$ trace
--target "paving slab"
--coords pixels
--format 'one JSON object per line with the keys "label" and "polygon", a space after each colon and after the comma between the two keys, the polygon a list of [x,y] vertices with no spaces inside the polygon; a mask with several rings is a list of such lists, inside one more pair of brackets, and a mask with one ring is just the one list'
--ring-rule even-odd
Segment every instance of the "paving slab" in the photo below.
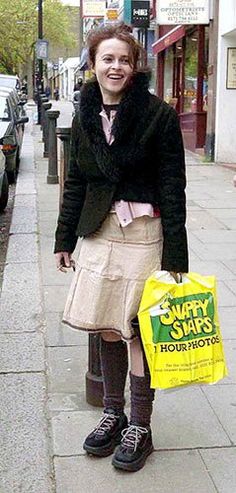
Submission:
{"label": "paving slab", "polygon": [[134,493],[132,492],[141,493],[145,492],[150,493],[178,493],[182,492],[187,493],[216,493],[217,491],[207,472],[204,464],[197,451],[184,451],[180,452],[155,452],[148,458],[144,469],[135,473],[135,476],[116,470],[111,464],[111,457],[100,459],[86,456],[82,456],[67,458],[55,458],[55,466],[57,493],[82,493],[86,491],[90,493]]}
{"label": "paving slab", "polygon": [[10,230],[10,234],[18,234],[22,233],[26,234],[31,233],[36,233],[38,228],[37,223],[37,217],[36,208],[32,207],[33,208],[29,208],[29,206],[16,206],[18,207],[14,207],[11,224]]}
{"label": "paving slab", "polygon": [[226,286],[228,286],[231,291],[235,294],[236,294],[236,279],[231,279],[233,280],[228,281],[230,280],[226,280],[225,282]]}
{"label": "paving slab", "polygon": [[209,473],[216,487],[218,493],[234,493],[236,490],[236,448],[226,448],[210,450],[201,450],[200,453],[206,466]]}
{"label": "paving slab", "polygon": [[[55,285],[44,285],[44,295],[45,311],[48,312],[62,312],[64,309],[65,304],[68,292],[68,286],[67,288],[64,284],[62,285],[57,285],[53,284]],[[67,275],[69,274],[64,274]]]}
{"label": "paving slab", "polygon": [[35,180],[33,173],[32,172],[31,176],[24,180],[20,180],[17,185],[17,193],[20,194],[24,194],[28,195],[35,194],[37,193],[36,189]]}
{"label": "paving slab", "polygon": [[236,316],[236,307],[220,307],[219,312],[220,326],[222,334],[224,340],[231,339],[236,339],[236,322],[235,324]]}
{"label": "paving slab", "polygon": [[88,360],[87,347],[78,347],[74,346],[70,347],[48,348],[49,386],[49,392],[56,392],[73,393],[75,392],[85,390],[85,375],[87,370]]}
{"label": "paving slab", "polygon": [[14,205],[13,214],[17,208],[20,207],[27,207],[28,209],[32,209],[36,208],[37,203],[36,201],[36,197],[34,194],[30,195],[25,195],[19,194],[16,192],[14,201]]}
{"label": "paving slab", "polygon": [[222,380],[221,381],[221,385],[227,385],[232,383],[236,384],[236,340],[234,339],[232,340],[225,340],[224,343],[224,347],[226,362],[228,370],[229,375]]}
{"label": "paving slab", "polygon": [[223,262],[224,265],[236,275],[236,259],[234,260],[232,260],[224,259]]}
{"label": "paving slab", "polygon": [[11,375],[0,375],[1,422],[2,426],[1,439],[1,482],[2,486],[0,490],[3,493],[23,492],[26,493],[52,493],[53,489],[51,478],[51,468],[49,458],[49,445],[47,433],[47,425],[44,410],[44,404],[46,396],[45,392],[46,384],[44,377],[40,374],[31,374]]}
{"label": "paving slab", "polygon": [[56,313],[51,313],[47,312],[46,315],[46,345],[49,346],[88,346],[88,335],[85,331],[81,331],[73,329],[66,325],[61,322],[62,318],[62,312]]}
{"label": "paving slab", "polygon": [[0,360],[0,373],[12,372],[16,373],[19,372],[40,371],[44,371],[45,364],[44,357],[44,342],[43,335],[39,333],[24,333],[22,334],[0,334],[1,359]]}
{"label": "paving slab", "polygon": [[187,220],[187,226],[188,230],[194,230],[192,231],[199,230],[226,230],[227,226],[222,222],[213,217],[212,216],[212,215],[203,210],[192,210],[188,207]]}
{"label": "paving slab", "polygon": [[41,264],[42,272],[42,277],[43,285],[52,286],[64,286],[65,290],[65,293],[68,293],[69,287],[71,283],[73,275],[73,271],[70,269],[64,273],[64,272],[57,271],[56,266],[55,260],[54,256],[52,252],[50,253],[49,258],[45,255],[42,250],[42,266]]}
{"label": "paving slab", "polygon": [[202,391],[207,398],[228,436],[230,438],[231,444],[236,444],[236,384],[222,385],[206,386],[202,387]]}
{"label": "paving slab", "polygon": [[216,416],[206,398],[199,387],[188,387],[188,388],[169,391],[157,391],[152,420],[153,424],[153,432],[154,446],[158,449],[175,449],[222,446],[230,445],[231,443],[227,435]]}
{"label": "paving slab", "polygon": [[42,234],[45,234],[46,233],[52,237],[54,237],[55,230],[54,227],[54,225],[56,229],[57,219],[57,213],[56,215],[55,211],[52,211],[48,210],[50,211],[40,211],[39,215],[40,223],[40,230]]}
{"label": "paving slab", "polygon": [[9,237],[9,241],[6,262],[8,263],[12,262],[16,263],[25,262],[36,262],[38,259],[38,242],[39,237],[37,233],[32,233],[28,234],[14,234]]}
{"label": "paving slab", "polygon": [[236,270],[235,273],[221,261],[209,260],[207,261],[195,259],[192,259],[191,266],[191,270],[195,272],[199,273],[202,275],[214,275],[219,280],[223,280],[221,281],[235,279],[236,281]]}
{"label": "paving slab", "polygon": [[227,229],[234,230],[235,232],[236,228],[236,217],[232,218],[225,218],[221,220],[222,224],[224,224]]}
{"label": "paving slab", "polygon": [[[219,197],[216,199],[202,200],[198,200],[198,202],[199,206],[205,209],[222,209],[226,208],[236,209],[236,200],[233,200],[230,195],[230,197],[225,197],[223,198]],[[232,197],[234,197],[233,194]]]}
{"label": "paving slab", "polygon": [[[80,392],[72,393],[59,393],[55,392],[53,393],[49,393],[47,405],[49,416],[53,417],[59,413],[65,412],[78,411],[90,411],[94,408],[86,402],[84,390],[83,388]],[[101,416],[101,410],[100,413]]]}
{"label": "paving slab", "polygon": [[85,438],[96,425],[101,417],[101,409],[97,408],[93,409],[90,406],[90,410],[66,412],[61,412],[52,418],[53,451],[53,454],[57,456],[70,456],[72,455],[87,454],[83,449],[83,443]]}
{"label": "paving slab", "polygon": [[223,207],[219,209],[214,209],[214,210],[206,208],[205,210],[208,212],[210,212],[214,217],[218,218],[224,222],[224,221],[226,218],[230,219],[234,219],[235,217],[235,209],[230,207],[227,208]]}
{"label": "paving slab", "polygon": [[42,314],[41,295],[39,283],[39,272],[38,263],[28,263],[11,263],[5,266],[4,273],[4,277],[0,302],[0,332],[20,332],[35,331],[42,323],[43,318]]}
{"label": "paving slab", "polygon": [[218,307],[226,306],[230,306],[235,307],[236,305],[236,296],[232,291],[226,284],[227,281],[218,281],[217,284]]}
{"label": "paving slab", "polygon": [[236,247],[236,231],[234,231],[214,229],[209,230],[209,227],[208,230],[199,229],[194,231],[194,234],[201,242],[209,244],[221,243],[223,246],[223,248],[226,243],[228,243],[232,244],[232,248]]}

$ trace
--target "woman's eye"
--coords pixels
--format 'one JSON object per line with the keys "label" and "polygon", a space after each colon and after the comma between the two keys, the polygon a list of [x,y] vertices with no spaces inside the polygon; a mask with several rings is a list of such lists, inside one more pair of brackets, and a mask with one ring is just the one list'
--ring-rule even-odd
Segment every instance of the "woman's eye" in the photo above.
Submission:
{"label": "woman's eye", "polygon": [[121,63],[125,65],[129,64],[129,59],[121,59],[120,63]]}
{"label": "woman's eye", "polygon": [[103,60],[104,61],[108,63],[111,63],[112,61],[112,57],[104,57]]}

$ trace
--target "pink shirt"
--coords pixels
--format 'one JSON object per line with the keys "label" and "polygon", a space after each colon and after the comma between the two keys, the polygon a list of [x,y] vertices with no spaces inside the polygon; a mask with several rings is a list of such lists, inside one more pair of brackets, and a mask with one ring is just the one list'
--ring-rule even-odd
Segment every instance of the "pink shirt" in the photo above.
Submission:
{"label": "pink shirt", "polygon": [[[154,210],[153,206],[148,203],[128,202],[122,200],[114,202],[114,209],[118,217],[120,223],[123,228],[132,222],[134,218],[140,217],[146,215],[153,217],[160,217],[159,210]],[[114,138],[111,131],[113,122],[117,111],[111,110],[110,117],[110,121],[104,109],[100,113],[102,120],[102,124],[107,143],[110,145],[114,142]]]}

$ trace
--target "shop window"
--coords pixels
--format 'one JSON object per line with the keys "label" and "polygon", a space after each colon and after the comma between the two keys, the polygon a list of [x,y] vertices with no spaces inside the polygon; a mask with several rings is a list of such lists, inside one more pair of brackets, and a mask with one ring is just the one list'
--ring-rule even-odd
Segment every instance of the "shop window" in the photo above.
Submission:
{"label": "shop window", "polygon": [[197,94],[197,87],[198,65],[198,33],[195,29],[190,35],[186,37],[185,60],[185,73],[184,96],[184,112],[196,112]]}
{"label": "shop window", "polygon": [[172,92],[173,90],[173,82],[174,62],[173,49],[171,46],[169,49],[165,50],[165,54],[164,75],[164,100],[168,103],[170,103],[171,99],[173,96]]}

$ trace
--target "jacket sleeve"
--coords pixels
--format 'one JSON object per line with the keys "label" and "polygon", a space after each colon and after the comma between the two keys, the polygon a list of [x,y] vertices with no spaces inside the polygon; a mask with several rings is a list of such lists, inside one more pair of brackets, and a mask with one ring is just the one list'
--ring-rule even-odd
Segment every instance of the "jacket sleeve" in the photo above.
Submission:
{"label": "jacket sleeve", "polygon": [[159,205],[161,216],[164,237],[162,261],[162,269],[165,270],[179,272],[188,272],[188,254],[187,237],[185,225],[186,221],[186,202],[185,189],[186,185],[185,162],[183,143],[181,131],[177,114],[173,108],[168,108],[168,117],[165,125],[160,137],[159,148],[159,159],[158,184]]}
{"label": "jacket sleeve", "polygon": [[72,123],[71,147],[67,178],[64,185],[64,189],[62,205],[58,220],[56,232],[56,238],[54,252],[55,253],[62,251],[66,251],[72,253],[75,248],[77,241],[76,231],[84,201],[86,192],[87,183],[80,170],[77,156],[79,143],[79,135],[78,114],[76,114]]}

